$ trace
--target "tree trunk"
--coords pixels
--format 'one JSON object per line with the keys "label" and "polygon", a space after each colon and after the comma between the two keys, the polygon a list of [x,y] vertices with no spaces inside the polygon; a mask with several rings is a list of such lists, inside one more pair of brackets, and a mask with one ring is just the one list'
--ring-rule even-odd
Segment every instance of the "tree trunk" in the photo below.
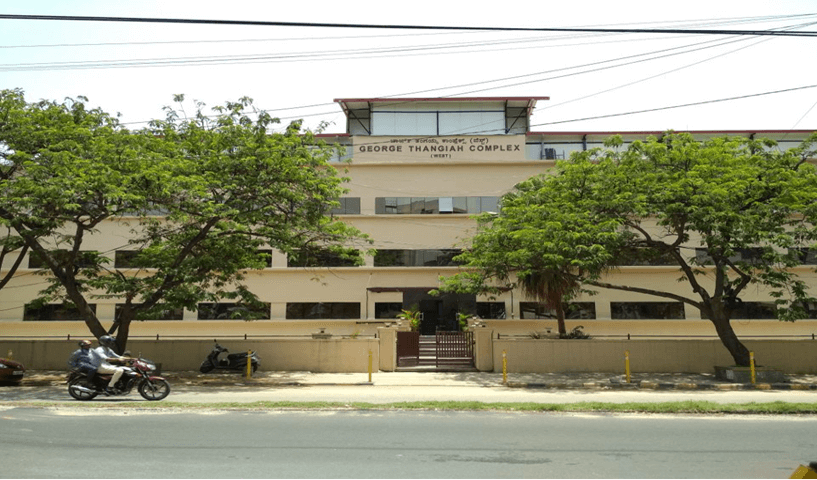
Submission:
{"label": "tree trunk", "polygon": [[732,356],[737,366],[749,367],[750,363],[750,358],[749,351],[738,338],[734,332],[731,326],[730,320],[724,311],[713,311],[710,318],[722,343],[727,349]]}
{"label": "tree trunk", "polygon": [[116,330],[116,335],[117,353],[121,354],[126,350],[129,333],[130,324],[135,317],[135,313],[129,303],[122,307],[122,308],[119,314],[111,328],[110,335]]}
{"label": "tree trunk", "polygon": [[565,319],[564,304],[559,302],[556,308],[557,322],[558,330],[560,338],[564,337],[567,335],[565,323]]}

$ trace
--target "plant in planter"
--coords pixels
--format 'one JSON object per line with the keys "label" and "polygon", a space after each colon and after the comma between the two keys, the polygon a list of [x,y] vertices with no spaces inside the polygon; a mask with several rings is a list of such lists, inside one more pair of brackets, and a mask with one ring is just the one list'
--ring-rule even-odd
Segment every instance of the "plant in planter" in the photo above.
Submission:
{"label": "plant in planter", "polygon": [[402,313],[398,314],[397,317],[398,319],[407,320],[409,324],[411,331],[415,332],[419,331],[422,320],[422,315],[417,305],[413,305],[410,309],[405,309],[401,310]]}
{"label": "plant in planter", "polygon": [[468,320],[475,318],[473,315],[465,313],[457,313],[457,319],[459,331],[464,331],[462,332],[468,331],[469,327],[468,324]]}

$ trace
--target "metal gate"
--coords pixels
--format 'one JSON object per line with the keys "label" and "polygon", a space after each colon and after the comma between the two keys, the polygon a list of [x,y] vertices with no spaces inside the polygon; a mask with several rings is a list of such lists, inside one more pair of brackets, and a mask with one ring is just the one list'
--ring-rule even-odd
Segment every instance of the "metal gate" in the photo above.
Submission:
{"label": "metal gate", "polygon": [[464,332],[440,331],[436,331],[436,367],[474,367],[474,349],[473,332],[468,331]]}
{"label": "metal gate", "polygon": [[403,367],[418,366],[420,358],[420,332],[397,332],[397,367]]}

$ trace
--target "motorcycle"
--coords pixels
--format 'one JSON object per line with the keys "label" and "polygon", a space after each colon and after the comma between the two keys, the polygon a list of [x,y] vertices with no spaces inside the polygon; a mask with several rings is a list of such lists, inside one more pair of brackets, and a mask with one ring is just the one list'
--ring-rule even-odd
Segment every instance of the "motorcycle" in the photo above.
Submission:
{"label": "motorcycle", "polygon": [[[213,349],[202,363],[199,370],[203,373],[207,373],[216,370],[230,370],[240,372],[245,372],[247,368],[248,353],[238,353],[230,354],[227,348],[223,347],[216,343]],[[259,366],[259,358],[255,352],[250,352],[249,357],[251,360],[251,367],[253,374]],[[220,353],[228,353],[227,357],[219,359]]]}
{"label": "motorcycle", "polygon": [[73,369],[68,374],[68,393],[77,400],[90,400],[101,394],[109,396],[123,396],[129,394],[135,386],[141,396],[147,400],[152,401],[162,400],[170,394],[170,385],[163,377],[151,375],[156,368],[151,361],[141,358],[128,359],[129,366],[125,367],[125,371],[113,388],[113,393],[106,391],[107,387],[112,375],[95,373],[89,377],[85,370]]}

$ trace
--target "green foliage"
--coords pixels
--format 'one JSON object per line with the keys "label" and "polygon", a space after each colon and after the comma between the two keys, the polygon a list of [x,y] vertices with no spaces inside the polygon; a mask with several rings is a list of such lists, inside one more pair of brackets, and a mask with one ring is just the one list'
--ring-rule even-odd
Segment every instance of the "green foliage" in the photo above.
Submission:
{"label": "green foliage", "polygon": [[569,332],[564,334],[560,334],[560,339],[587,339],[591,338],[589,334],[585,333],[583,330],[584,327],[580,325],[575,327]]}
{"label": "green foliage", "polygon": [[[718,334],[738,364],[748,364],[748,351],[737,339],[728,321],[749,284],[767,289],[776,300],[778,316],[784,321],[805,317],[804,305],[814,300],[805,281],[792,269],[798,262],[788,249],[813,247],[817,241],[817,174],[806,158],[813,158],[817,133],[799,147],[786,151],[777,150],[773,141],[723,137],[697,142],[688,134],[669,133],[633,143],[626,149],[600,148],[574,154],[569,160],[558,162],[554,172],[525,180],[503,197],[501,214],[478,216],[479,229],[471,248],[460,257],[469,271],[441,281],[441,290],[482,293],[498,292],[500,287],[530,284],[538,289],[538,296],[562,292],[569,297],[586,288],[607,288],[647,294],[685,303],[701,310],[715,325]],[[626,259],[648,261],[660,258],[673,260],[689,290],[661,291],[646,286],[611,284],[605,274]],[[737,257],[743,250],[760,247],[763,254],[750,260]],[[708,249],[708,265],[695,254],[694,246]],[[621,145],[620,137],[608,140],[607,147]]]}
{"label": "green foliage", "polygon": [[419,305],[412,305],[409,309],[405,309],[401,310],[402,313],[398,314],[396,318],[408,321],[410,327],[413,332],[419,331],[421,325],[422,319],[422,315],[419,309]]}
{"label": "green foliage", "polygon": [[[345,190],[335,169],[327,162],[333,151],[310,132],[302,132],[297,121],[278,132],[271,131],[278,120],[252,107],[252,101],[246,97],[213,109],[219,114],[212,118],[205,115],[199,102],[192,117],[168,107],[166,119],[152,122],[146,130],[131,132],[118,125],[117,120],[99,109],[87,109],[85,99],[27,104],[21,91],[1,91],[0,96],[0,219],[39,256],[52,284],[42,294],[50,300],[69,299],[82,310],[94,335],[106,333],[85,301],[95,297],[123,299],[122,327],[139,314],[158,308],[195,308],[199,302],[216,302],[222,299],[235,300],[253,310],[259,300],[243,286],[245,271],[265,267],[261,248],[290,253],[308,248],[328,250],[342,258],[357,259],[357,244],[369,241],[359,231],[328,216]],[[132,232],[125,249],[138,251],[129,270],[113,270],[106,255],[83,252],[83,243],[108,218],[129,224]]]}

